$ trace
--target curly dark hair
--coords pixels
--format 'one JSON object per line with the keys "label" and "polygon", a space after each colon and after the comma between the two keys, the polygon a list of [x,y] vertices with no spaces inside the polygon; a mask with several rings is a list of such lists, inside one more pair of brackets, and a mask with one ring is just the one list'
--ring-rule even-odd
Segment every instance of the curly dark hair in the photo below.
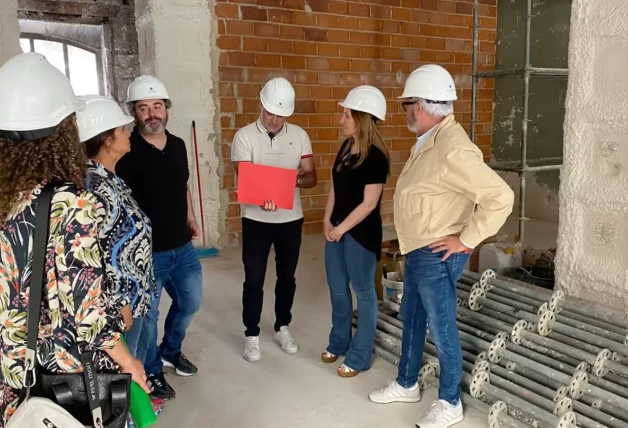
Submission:
{"label": "curly dark hair", "polygon": [[63,120],[51,135],[36,140],[16,143],[0,137],[0,224],[4,222],[20,200],[21,195],[30,193],[38,185],[54,178],[83,187],[86,173],[86,157],[80,142],[74,114]]}

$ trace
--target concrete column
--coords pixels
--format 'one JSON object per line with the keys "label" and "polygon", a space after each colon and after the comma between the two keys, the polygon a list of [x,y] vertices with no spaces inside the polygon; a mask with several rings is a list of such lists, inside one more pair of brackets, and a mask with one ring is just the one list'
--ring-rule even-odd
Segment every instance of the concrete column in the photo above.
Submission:
{"label": "concrete column", "polygon": [[[214,23],[210,2],[206,0],[136,0],[136,23],[138,34],[140,69],[143,74],[154,74],[167,85],[173,103],[168,128],[170,132],[184,139],[187,145],[191,177],[189,182],[199,226],[201,222],[196,162],[191,128],[192,120],[196,122],[199,165],[204,216],[206,247],[217,246],[221,231],[222,208],[219,175],[220,157],[215,133],[218,128],[214,92],[214,78],[217,68]],[[194,245],[203,246],[200,239]]]}
{"label": "concrete column", "polygon": [[22,52],[19,43],[19,33],[20,35],[19,25],[17,17],[17,0],[2,0],[0,3],[0,67],[10,58]]}
{"label": "concrete column", "polygon": [[569,51],[569,65],[570,73],[566,103],[564,151],[564,168],[561,174],[557,271],[558,287],[572,295],[610,305],[625,310],[628,306],[628,81],[624,72],[628,67],[628,5],[625,0],[608,0],[593,2],[586,0],[574,0],[572,6],[571,29]]}

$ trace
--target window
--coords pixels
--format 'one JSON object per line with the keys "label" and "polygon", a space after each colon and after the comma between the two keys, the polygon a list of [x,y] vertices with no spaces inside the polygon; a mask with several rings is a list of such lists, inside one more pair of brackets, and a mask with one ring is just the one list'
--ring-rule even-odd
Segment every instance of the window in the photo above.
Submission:
{"label": "window", "polygon": [[103,95],[103,78],[100,63],[100,57],[99,53],[92,50],[81,47],[74,43],[67,41],[48,37],[23,35],[20,39],[20,46],[24,52],[36,52],[45,56],[49,62],[67,76],[70,80],[74,90],[77,95],[81,95],[98,94]]}

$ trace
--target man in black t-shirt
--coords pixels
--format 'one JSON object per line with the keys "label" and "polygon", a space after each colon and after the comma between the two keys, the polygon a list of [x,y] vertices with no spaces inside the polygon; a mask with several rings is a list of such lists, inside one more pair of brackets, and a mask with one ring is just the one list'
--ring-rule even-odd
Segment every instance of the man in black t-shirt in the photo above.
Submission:
{"label": "man in black t-shirt", "polygon": [[200,234],[194,215],[188,183],[189,175],[185,142],[165,129],[171,104],[166,88],[160,81],[151,76],[140,76],[131,84],[128,91],[127,108],[135,118],[136,126],[131,136],[131,151],[118,162],[116,172],[132,190],[132,194],[151,221],[153,230],[153,261],[155,277],[159,294],[164,287],[173,301],[165,321],[164,336],[161,345],[157,347],[157,331],[159,296],[152,304],[152,308],[145,318],[133,321],[143,324],[136,357],[143,362],[153,396],[162,399],[172,399],[176,394],[164,378],[163,366],[172,367],[179,376],[191,376],[197,373],[197,367],[186,358],[181,349],[186,330],[200,306],[202,294],[202,276],[201,267],[191,241],[198,238]]}

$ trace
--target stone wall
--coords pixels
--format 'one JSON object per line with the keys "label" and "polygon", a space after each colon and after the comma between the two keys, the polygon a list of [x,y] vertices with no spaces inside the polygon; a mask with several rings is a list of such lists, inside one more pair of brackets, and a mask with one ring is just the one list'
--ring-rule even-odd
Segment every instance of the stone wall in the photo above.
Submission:
{"label": "stone wall", "polygon": [[587,0],[574,0],[572,7],[569,65],[570,73],[566,103],[564,154],[564,168],[561,174],[559,231],[557,269],[558,287],[575,296],[607,304],[625,310],[628,305],[628,184],[628,85],[624,73],[628,66],[628,3],[624,0],[605,0],[601,3]]}

